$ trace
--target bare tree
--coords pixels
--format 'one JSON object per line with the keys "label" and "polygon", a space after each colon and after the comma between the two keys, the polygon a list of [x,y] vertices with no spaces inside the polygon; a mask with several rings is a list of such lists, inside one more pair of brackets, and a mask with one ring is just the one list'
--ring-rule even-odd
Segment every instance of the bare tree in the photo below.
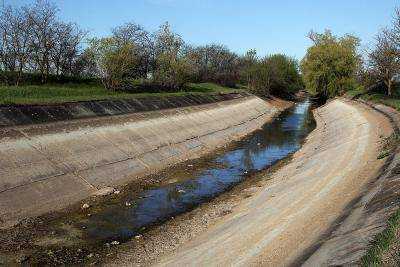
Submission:
{"label": "bare tree", "polygon": [[47,78],[50,73],[51,67],[51,53],[54,47],[54,43],[55,39],[54,36],[56,33],[57,21],[56,19],[57,7],[48,1],[44,0],[37,0],[33,6],[29,8],[28,16],[32,30],[32,37],[30,41],[32,52],[31,54],[33,63],[38,69],[41,75],[42,82],[45,82]]}
{"label": "bare tree", "polygon": [[0,55],[4,71],[9,71],[18,73],[14,82],[17,86],[21,79],[22,73],[28,60],[30,51],[29,43],[31,32],[31,26],[27,18],[25,9],[13,9],[12,7],[3,8],[0,18],[1,44]]}
{"label": "bare tree", "polygon": [[399,74],[400,68],[400,64],[399,51],[396,46],[395,42],[393,42],[392,34],[389,30],[385,29],[376,37],[377,41],[376,48],[370,53],[369,57],[369,61],[371,68],[373,72],[376,77],[384,82],[387,88],[387,93],[390,97],[392,94],[393,86],[393,82],[396,75]]}
{"label": "bare tree", "polygon": [[136,69],[137,75],[145,79],[152,68],[154,64],[154,42],[151,35],[140,25],[133,23],[127,23],[123,25],[112,29],[113,37],[120,45],[133,44],[131,47],[135,49],[134,53],[139,61],[139,64]]}
{"label": "bare tree", "polygon": [[12,33],[14,29],[12,21],[14,21],[14,10],[10,7],[8,7],[2,10],[0,23],[1,35],[0,58],[1,56],[2,69],[5,71],[15,71],[17,63],[16,60],[17,60],[13,44],[13,33]]}
{"label": "bare tree", "polygon": [[234,85],[233,83],[236,81],[239,75],[239,69],[237,68],[239,65],[239,57],[234,53],[224,46],[217,44],[204,45],[206,46],[191,47],[187,53],[186,52],[187,56],[190,61],[192,66],[197,66],[194,68],[197,72],[197,80],[210,81],[220,83],[226,85]]}
{"label": "bare tree", "polygon": [[388,36],[392,41],[399,52],[400,54],[400,8],[396,8],[395,11],[395,15],[393,19],[392,25],[392,29],[388,31],[387,32]]}
{"label": "bare tree", "polygon": [[76,60],[78,59],[80,51],[80,45],[83,39],[86,35],[86,33],[78,28],[75,24],[69,23],[58,22],[55,26],[56,26],[52,38],[53,38],[51,50],[51,57],[52,63],[54,67],[54,73],[57,75],[63,74],[66,75],[70,75]]}

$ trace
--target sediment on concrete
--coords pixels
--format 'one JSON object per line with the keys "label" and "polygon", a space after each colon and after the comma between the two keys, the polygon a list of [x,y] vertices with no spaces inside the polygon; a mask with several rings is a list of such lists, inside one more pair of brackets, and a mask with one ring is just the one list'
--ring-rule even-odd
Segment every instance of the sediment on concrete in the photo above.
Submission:
{"label": "sediment on concrete", "polygon": [[257,129],[285,108],[289,107],[291,103],[274,99],[266,101],[252,95],[242,96],[231,99],[208,104],[145,112],[138,112],[124,115],[65,121],[50,123],[9,127],[3,127],[0,132],[0,228],[8,227],[24,218],[38,215],[51,211],[61,209],[88,197],[107,187],[118,187],[144,176],[185,160],[198,157],[243,136]]}
{"label": "sediment on concrete", "polygon": [[0,127],[35,124],[60,121],[96,117],[117,115],[174,108],[185,107],[195,105],[212,103],[234,99],[249,96],[245,91],[240,93],[221,93],[199,94],[190,94],[179,96],[151,97],[131,98],[127,99],[111,100],[81,101],[58,104],[40,105],[0,105]]}
{"label": "sediment on concrete", "polygon": [[[396,147],[389,157],[387,157],[385,165],[381,169],[375,180],[366,188],[364,193],[350,205],[341,220],[336,223],[334,230],[321,241],[321,245],[311,256],[306,263],[307,266],[323,265],[324,266],[357,266],[361,264],[361,260],[368,250],[377,235],[385,230],[389,219],[400,207],[400,147]],[[387,117],[393,126],[394,134],[400,135],[400,114],[393,108],[380,104],[376,104],[360,100],[358,101],[369,106]]]}

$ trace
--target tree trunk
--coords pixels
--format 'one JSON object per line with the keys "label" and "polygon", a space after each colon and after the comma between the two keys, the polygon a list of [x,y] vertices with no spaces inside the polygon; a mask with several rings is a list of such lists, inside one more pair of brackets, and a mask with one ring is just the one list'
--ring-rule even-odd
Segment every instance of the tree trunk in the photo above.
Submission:
{"label": "tree trunk", "polygon": [[386,69],[385,78],[384,84],[385,83],[387,87],[387,95],[390,96],[392,95],[392,78],[390,74],[389,76],[389,69]]}
{"label": "tree trunk", "polygon": [[392,94],[392,82],[390,78],[388,81],[387,88],[388,86],[388,96],[391,96]]}
{"label": "tree trunk", "polygon": [[16,86],[19,86],[20,80],[21,82],[22,74],[22,68],[21,66],[18,72],[16,82]]}

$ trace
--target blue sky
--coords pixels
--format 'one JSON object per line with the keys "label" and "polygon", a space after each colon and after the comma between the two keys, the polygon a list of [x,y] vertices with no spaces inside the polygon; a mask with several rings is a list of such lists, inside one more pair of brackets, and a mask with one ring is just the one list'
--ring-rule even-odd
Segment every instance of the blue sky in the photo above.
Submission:
{"label": "blue sky", "polygon": [[[166,21],[171,24],[175,32],[179,33],[187,42],[194,44],[204,44],[214,42],[225,44],[235,52],[243,53],[249,49],[255,48],[260,56],[273,53],[283,53],[301,59],[310,43],[305,35],[312,29],[319,31],[329,28],[336,34],[352,33],[360,37],[364,48],[373,43],[374,37],[378,30],[390,23],[395,6],[400,6],[400,0],[339,0],[333,1],[313,0],[282,0],[278,1],[266,0],[176,0],[53,0],[60,7],[60,17],[64,20],[78,23],[81,27],[90,31],[91,35],[102,36],[109,34],[112,27],[131,21],[143,25],[148,31],[155,31],[159,25]],[[6,4],[20,5],[31,2],[33,0],[5,0]]]}

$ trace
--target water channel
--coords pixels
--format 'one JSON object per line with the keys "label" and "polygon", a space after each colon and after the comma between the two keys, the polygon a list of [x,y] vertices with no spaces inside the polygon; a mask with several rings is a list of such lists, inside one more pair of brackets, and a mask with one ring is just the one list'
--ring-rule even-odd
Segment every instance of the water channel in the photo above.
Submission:
{"label": "water channel", "polygon": [[315,122],[311,111],[312,103],[308,100],[296,104],[291,108],[283,112],[271,122],[266,124],[259,130],[253,133],[223,153],[210,158],[210,167],[203,168],[189,175],[184,174],[172,183],[167,183],[141,193],[139,197],[128,199],[124,205],[117,203],[108,205],[99,212],[91,216],[84,223],[86,239],[106,242],[113,240],[127,241],[137,234],[139,230],[150,225],[164,221],[172,217],[190,210],[200,204],[213,198],[246,179],[249,175],[266,169],[299,149],[304,139],[315,127]]}

